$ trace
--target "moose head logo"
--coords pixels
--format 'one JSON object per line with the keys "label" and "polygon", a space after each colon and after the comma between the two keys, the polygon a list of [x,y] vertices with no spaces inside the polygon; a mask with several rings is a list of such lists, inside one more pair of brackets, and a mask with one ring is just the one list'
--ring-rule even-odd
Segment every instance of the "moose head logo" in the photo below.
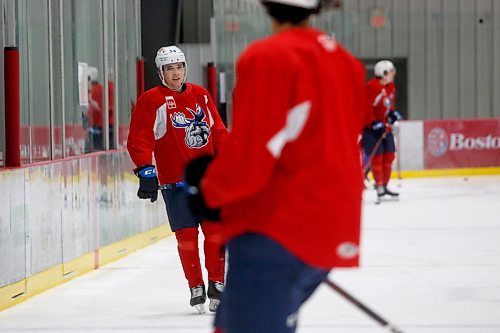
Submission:
{"label": "moose head logo", "polygon": [[200,148],[206,145],[208,141],[210,134],[210,129],[206,121],[204,121],[205,115],[202,108],[196,103],[196,112],[189,108],[185,108],[193,115],[194,118],[187,118],[184,114],[180,112],[176,112],[170,116],[172,124],[175,128],[185,128],[186,135],[185,140],[186,145],[191,148]]}

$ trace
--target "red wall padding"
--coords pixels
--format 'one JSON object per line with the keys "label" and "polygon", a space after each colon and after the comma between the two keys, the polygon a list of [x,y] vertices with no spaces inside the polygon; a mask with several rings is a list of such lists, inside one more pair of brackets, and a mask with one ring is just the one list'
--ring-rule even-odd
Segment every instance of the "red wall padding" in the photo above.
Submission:
{"label": "red wall padding", "polygon": [[9,47],[4,49],[4,72],[5,94],[5,133],[6,137],[5,154],[5,167],[18,167],[21,165],[20,160],[20,99],[19,58],[19,50],[15,47]]}
{"label": "red wall padding", "polygon": [[207,70],[207,81],[208,85],[207,89],[211,97],[215,104],[216,106],[218,102],[217,97],[217,91],[216,72],[216,68],[214,64],[212,63],[208,63]]}
{"label": "red wall padding", "polygon": [[142,58],[138,58],[136,62],[136,66],[137,84],[137,99],[143,93],[145,88],[145,84],[144,79],[145,81],[144,74],[144,61]]}

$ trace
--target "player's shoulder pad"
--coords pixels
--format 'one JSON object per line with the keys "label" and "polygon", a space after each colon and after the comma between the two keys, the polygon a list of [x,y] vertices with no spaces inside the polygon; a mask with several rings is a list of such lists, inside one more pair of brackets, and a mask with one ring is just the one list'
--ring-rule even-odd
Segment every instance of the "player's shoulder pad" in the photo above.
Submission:
{"label": "player's shoulder pad", "polygon": [[291,50],[284,45],[280,44],[280,40],[277,44],[275,39],[268,38],[254,42],[239,56],[237,63],[237,67],[239,68],[243,67],[247,69],[258,67],[263,70],[275,70],[279,68],[286,67],[292,62],[295,60],[295,53],[289,51]]}
{"label": "player's shoulder pad", "polygon": [[208,93],[207,89],[199,85],[192,83],[186,83],[186,85],[190,85],[192,90],[195,94],[208,94]]}
{"label": "player's shoulder pad", "polygon": [[165,99],[164,95],[161,91],[162,87],[158,85],[146,91],[142,94],[140,96],[138,100],[137,104],[143,104],[145,103],[151,106],[161,105],[161,104],[165,103]]}
{"label": "player's shoulder pad", "polygon": [[159,94],[160,90],[160,86],[159,85],[149,89],[144,92],[139,96],[139,100],[144,99],[150,99],[154,97],[155,95]]}
{"label": "player's shoulder pad", "polygon": [[372,88],[376,88],[382,85],[379,84],[381,83],[379,83],[377,78],[374,77],[372,78],[371,79],[367,81],[366,85],[368,85],[366,86]]}
{"label": "player's shoulder pad", "polygon": [[271,36],[254,41],[243,51],[242,55],[244,56],[253,57],[253,55],[263,56],[270,57],[276,56],[281,54],[285,54],[289,53],[289,48],[286,47],[286,39],[282,38],[276,35]]}

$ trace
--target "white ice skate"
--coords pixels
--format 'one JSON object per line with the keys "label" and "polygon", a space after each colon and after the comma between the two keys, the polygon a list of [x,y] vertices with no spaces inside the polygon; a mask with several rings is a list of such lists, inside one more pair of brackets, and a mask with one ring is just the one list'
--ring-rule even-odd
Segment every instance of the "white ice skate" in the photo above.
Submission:
{"label": "white ice skate", "polygon": [[210,299],[209,306],[209,311],[212,312],[216,312],[218,307],[220,303],[220,300],[216,299]]}
{"label": "white ice skate", "polygon": [[198,285],[198,286],[191,288],[190,289],[191,294],[190,305],[195,308],[198,312],[200,314],[206,313],[205,312],[204,304],[206,300],[205,286],[203,285]]}
{"label": "white ice skate", "polygon": [[399,199],[399,193],[390,191],[385,184],[383,187],[382,185],[378,185],[376,188],[377,198],[375,202],[375,204],[379,204],[383,201],[398,201]]}
{"label": "white ice skate", "polygon": [[209,281],[208,288],[208,293],[207,293],[210,300],[209,307],[209,311],[214,312],[216,312],[218,307],[220,303],[220,299],[221,293],[222,293],[224,288],[224,284],[222,282],[214,281]]}
{"label": "white ice skate", "polygon": [[199,304],[192,306],[197,310],[199,314],[203,314],[205,313],[205,309],[204,304]]}

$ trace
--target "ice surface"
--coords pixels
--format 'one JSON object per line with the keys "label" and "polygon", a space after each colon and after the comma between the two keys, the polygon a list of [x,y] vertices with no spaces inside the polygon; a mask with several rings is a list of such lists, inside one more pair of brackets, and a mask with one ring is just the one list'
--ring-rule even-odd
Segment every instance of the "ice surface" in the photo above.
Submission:
{"label": "ice surface", "polygon": [[[375,193],[372,189],[365,192],[363,222],[362,265],[360,269],[334,270],[329,277],[385,318],[408,333],[500,333],[500,176],[463,177],[395,180],[391,183],[392,189],[400,191],[401,197],[398,202],[386,202],[374,206]],[[142,332],[209,333],[214,314],[198,315],[189,305],[189,292],[177,256],[175,239],[170,237],[119,261],[108,265],[46,292],[0,313],[0,332],[48,332],[137,333]],[[303,307],[299,319],[299,333],[367,333],[388,332],[324,284]]]}

